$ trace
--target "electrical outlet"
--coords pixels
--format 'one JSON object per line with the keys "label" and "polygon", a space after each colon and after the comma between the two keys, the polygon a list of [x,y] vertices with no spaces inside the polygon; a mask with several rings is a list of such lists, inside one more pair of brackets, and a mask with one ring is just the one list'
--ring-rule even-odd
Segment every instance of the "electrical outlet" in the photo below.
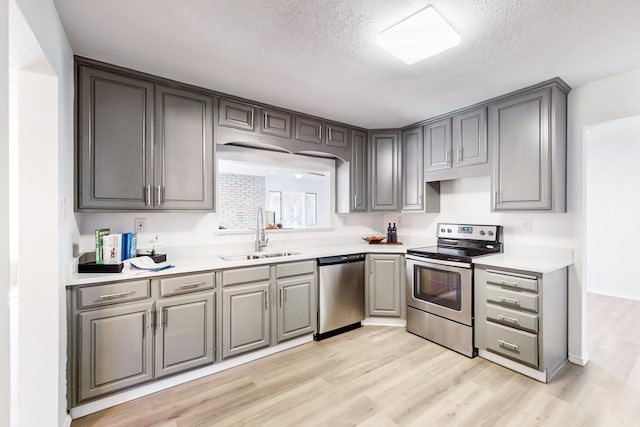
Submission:
{"label": "electrical outlet", "polygon": [[136,233],[140,233],[144,232],[145,228],[145,224],[146,218],[136,218],[134,224],[134,229]]}
{"label": "electrical outlet", "polygon": [[521,225],[522,231],[527,233],[532,232],[532,219],[528,218],[524,218],[526,219],[523,219]]}

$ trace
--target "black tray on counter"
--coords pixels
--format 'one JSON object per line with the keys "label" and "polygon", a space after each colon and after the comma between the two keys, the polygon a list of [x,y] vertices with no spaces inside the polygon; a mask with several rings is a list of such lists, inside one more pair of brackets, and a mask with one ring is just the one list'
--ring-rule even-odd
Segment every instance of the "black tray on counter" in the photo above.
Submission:
{"label": "black tray on counter", "polygon": [[124,265],[123,263],[115,264],[96,264],[94,260],[93,262],[83,263],[78,263],[78,273],[119,273],[123,271]]}

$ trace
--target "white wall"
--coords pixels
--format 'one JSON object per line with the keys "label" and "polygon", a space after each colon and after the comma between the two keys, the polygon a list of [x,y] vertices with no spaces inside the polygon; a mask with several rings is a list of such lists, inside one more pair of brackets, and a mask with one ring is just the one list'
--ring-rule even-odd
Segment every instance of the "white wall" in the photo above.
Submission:
{"label": "white wall", "polygon": [[9,55],[8,38],[8,0],[0,0],[0,236],[4,236],[0,241],[0,425],[8,427],[10,420],[10,375],[9,320],[9,243],[8,237],[9,233],[9,156],[8,152],[9,140],[9,112],[8,108],[9,100],[9,94],[8,59]]}
{"label": "white wall", "polygon": [[588,291],[618,297],[640,300],[640,271],[636,267],[638,255],[633,246],[640,241],[640,199],[638,189],[640,176],[640,115],[593,126],[586,131],[584,144],[586,185],[585,201],[586,205],[585,218],[586,234],[585,261],[585,278]]}
{"label": "white wall", "polygon": [[[62,425],[67,421],[66,406],[66,306],[64,287],[68,265],[71,265],[74,244],[77,244],[78,234],[76,220],[69,208],[73,201],[73,56],[63,28],[52,0],[14,0],[34,35],[58,79],[58,115],[57,119],[58,137],[58,148],[47,161],[57,163],[58,174],[48,176],[43,174],[36,178],[52,183],[54,187],[54,196],[59,201],[54,212],[41,212],[56,222],[55,234],[57,239],[58,257],[56,268],[43,274],[39,284],[44,292],[54,288],[54,294],[49,303],[54,308],[41,314],[38,321],[44,324],[56,325],[59,332],[55,337],[56,343],[33,356],[39,358],[44,366],[57,365],[56,378],[45,377],[41,385],[43,392],[42,396],[32,397],[36,403],[44,400],[43,407],[49,408],[49,402],[55,407],[54,413],[41,411],[39,415],[44,422],[38,425]],[[32,340],[37,343],[40,339],[40,334],[29,337],[19,337],[24,340]],[[58,390],[53,396],[51,389]]]}
{"label": "white wall", "polygon": [[640,114],[640,68],[630,71],[586,84],[571,91],[568,100],[568,146],[567,203],[569,215],[572,219],[573,231],[575,238],[574,268],[570,269],[569,282],[569,297],[570,301],[569,312],[569,353],[575,359],[588,360],[586,333],[586,283],[584,253],[586,229],[585,222],[585,184],[584,131],[589,126],[604,122]]}

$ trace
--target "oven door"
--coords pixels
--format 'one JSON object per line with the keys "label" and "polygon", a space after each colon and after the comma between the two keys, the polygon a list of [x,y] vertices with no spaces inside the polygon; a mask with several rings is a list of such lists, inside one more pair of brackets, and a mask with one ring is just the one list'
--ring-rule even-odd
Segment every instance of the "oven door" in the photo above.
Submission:
{"label": "oven door", "polygon": [[407,255],[406,259],[407,283],[407,305],[414,308],[467,325],[472,327],[472,270],[470,264],[456,262],[436,260]]}

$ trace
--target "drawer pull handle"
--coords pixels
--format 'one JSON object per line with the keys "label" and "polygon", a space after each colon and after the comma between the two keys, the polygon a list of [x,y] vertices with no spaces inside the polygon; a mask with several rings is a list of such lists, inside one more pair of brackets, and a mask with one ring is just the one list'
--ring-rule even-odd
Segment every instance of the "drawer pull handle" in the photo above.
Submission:
{"label": "drawer pull handle", "polygon": [[498,315],[499,319],[503,321],[512,322],[510,323],[518,324],[518,319],[506,316],[500,315]]}
{"label": "drawer pull handle", "polygon": [[502,302],[515,305],[519,305],[519,300],[517,299],[510,298],[500,296],[502,297],[499,297],[500,302]]}
{"label": "drawer pull handle", "polygon": [[122,291],[124,292],[120,292],[111,294],[102,295],[98,298],[100,299],[105,300],[113,299],[122,298],[135,293],[135,291]]}
{"label": "drawer pull handle", "polygon": [[506,281],[505,280],[501,281],[502,285],[510,286],[514,287],[518,287],[519,285],[519,283],[510,281]]}
{"label": "drawer pull handle", "polygon": [[518,345],[502,340],[498,339],[497,341],[500,345],[500,347],[501,347],[515,351],[518,351],[519,347]]}
{"label": "drawer pull handle", "polygon": [[179,286],[178,289],[189,289],[196,288],[200,286],[205,284],[205,282],[195,282],[197,283],[186,284]]}

